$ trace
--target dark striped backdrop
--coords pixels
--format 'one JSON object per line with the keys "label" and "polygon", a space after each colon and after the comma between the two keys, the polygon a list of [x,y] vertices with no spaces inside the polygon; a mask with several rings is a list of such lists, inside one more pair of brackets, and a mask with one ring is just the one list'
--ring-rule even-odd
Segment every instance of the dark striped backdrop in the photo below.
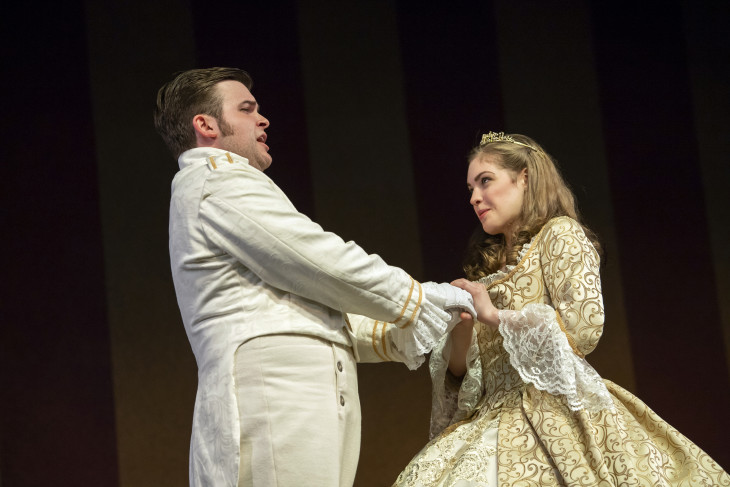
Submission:
{"label": "dark striped backdrop", "polygon": [[[730,169],[730,41],[727,2],[676,0],[647,5],[588,2],[489,1],[428,6],[428,2],[381,0],[351,4],[334,0],[249,2],[73,0],[16,6],[2,16],[3,103],[2,192],[3,256],[0,357],[2,398],[0,485],[180,486],[187,482],[187,453],[196,381],[196,367],[177,310],[167,256],[168,187],[177,167],[152,129],[151,112],[157,88],[177,70],[214,65],[240,66],[253,74],[255,93],[272,125],[268,135],[274,162],[269,174],[302,210],[323,225],[426,281],[459,278],[461,253],[475,222],[465,190],[465,156],[482,131],[503,130],[531,134],[556,157],[577,195],[586,221],[601,235],[609,257],[603,274],[608,323],[599,348],[589,359],[603,375],[631,390],[729,469],[730,393],[730,259]],[[430,385],[425,368],[413,374],[398,364],[360,366],[364,442],[356,486],[388,485],[427,439]]]}

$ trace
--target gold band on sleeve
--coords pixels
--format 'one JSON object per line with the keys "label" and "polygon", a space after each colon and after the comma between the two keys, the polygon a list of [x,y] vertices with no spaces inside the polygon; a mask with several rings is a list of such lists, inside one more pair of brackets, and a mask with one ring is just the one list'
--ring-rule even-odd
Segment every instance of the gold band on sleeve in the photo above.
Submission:
{"label": "gold band on sleeve", "polygon": [[387,350],[387,334],[386,336],[387,328],[387,323],[383,322],[382,326],[381,337],[381,343],[383,351],[383,353],[388,361],[392,361],[392,359],[388,353]]}
{"label": "gold band on sleeve", "polygon": [[404,325],[398,328],[406,328],[411,325],[414,321],[422,303],[423,296],[423,292],[421,284],[416,281],[414,281],[418,286],[419,294],[418,301],[411,314],[411,316],[408,320]]}
{"label": "gold band on sleeve", "polygon": [[[398,325],[397,324],[404,316],[413,294],[414,287],[415,287],[416,282],[411,276],[411,286],[407,297],[399,316],[391,323]],[[419,286],[420,289],[420,283]]]}
{"label": "gold band on sleeve", "polygon": [[383,323],[383,325],[381,337],[383,349],[383,354],[378,349],[378,340],[377,336],[378,324],[382,322],[379,321],[375,321],[372,332],[372,343],[373,349],[378,356],[380,358],[384,361],[388,361],[387,354],[385,351],[385,341],[386,323]]}

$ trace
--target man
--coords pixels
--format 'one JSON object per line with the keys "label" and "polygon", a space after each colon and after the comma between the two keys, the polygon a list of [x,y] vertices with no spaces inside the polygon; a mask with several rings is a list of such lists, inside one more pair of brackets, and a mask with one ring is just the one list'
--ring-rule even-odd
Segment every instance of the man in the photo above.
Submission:
{"label": "man", "polygon": [[[190,485],[327,486],[352,485],[360,449],[360,413],[355,364],[356,353],[363,360],[399,360],[415,368],[437,340],[458,317],[458,308],[470,308],[468,297],[447,284],[418,283],[400,269],[389,266],[376,255],[369,255],[352,242],[346,243],[297,212],[281,190],[263,172],[271,163],[266,132],[269,125],[250,91],[252,81],[246,72],[231,67],[185,71],[159,90],[154,125],[178,160],[181,169],[173,180],[170,215],[170,256],[178,303],[199,370],[190,457]],[[372,317],[353,316],[352,325],[347,323],[345,312]]]}

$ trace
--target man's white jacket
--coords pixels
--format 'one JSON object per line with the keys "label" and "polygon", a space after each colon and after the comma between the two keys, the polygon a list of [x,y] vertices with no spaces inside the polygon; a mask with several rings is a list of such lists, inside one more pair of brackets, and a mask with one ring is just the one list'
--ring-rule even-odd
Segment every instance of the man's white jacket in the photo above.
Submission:
{"label": "man's white jacket", "polygon": [[[404,271],[386,264],[378,255],[369,255],[353,242],[347,243],[298,212],[280,189],[264,173],[250,166],[245,158],[215,148],[197,148],[184,152],[179,159],[180,170],[173,180],[169,224],[171,266],[178,302],[187,335],[198,364],[198,383],[190,451],[190,485],[236,486],[238,475],[239,453],[239,426],[233,379],[234,352],[240,344],[257,336],[286,333],[311,335],[352,347],[360,361],[398,360],[415,369],[445,330],[450,317],[425,298],[424,288]],[[354,313],[347,321],[346,313]]]}

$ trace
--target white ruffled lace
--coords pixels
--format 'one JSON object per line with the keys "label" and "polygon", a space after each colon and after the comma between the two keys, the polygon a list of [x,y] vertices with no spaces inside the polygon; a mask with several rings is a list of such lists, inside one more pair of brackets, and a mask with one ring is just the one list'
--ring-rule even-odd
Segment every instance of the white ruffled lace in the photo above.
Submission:
{"label": "white ruffled lace", "polygon": [[555,310],[546,304],[527,304],[521,311],[505,310],[499,311],[499,331],[503,338],[503,345],[509,356],[510,362],[525,383],[531,383],[538,389],[552,394],[565,396],[569,406],[572,410],[584,409],[591,412],[614,408],[611,397],[601,377],[586,360],[574,354],[555,317]]}
{"label": "white ruffled lace", "polygon": [[410,370],[415,370],[425,361],[425,357],[436,345],[441,337],[448,333],[455,323],[451,324],[452,315],[430,303],[426,298],[422,303],[418,318],[411,326],[402,329],[393,326],[391,333],[391,339],[393,344],[402,355],[403,361]]}
{"label": "white ruffled lace", "polygon": [[391,331],[391,339],[393,344],[402,355],[404,363],[412,370],[417,369],[425,360],[425,355],[432,351],[441,338],[448,334],[455,325],[461,321],[460,312],[464,310],[476,315],[473,307],[472,298],[468,292],[446,283],[426,282],[422,284],[424,296],[417,318],[411,326],[402,329],[395,327]]}

